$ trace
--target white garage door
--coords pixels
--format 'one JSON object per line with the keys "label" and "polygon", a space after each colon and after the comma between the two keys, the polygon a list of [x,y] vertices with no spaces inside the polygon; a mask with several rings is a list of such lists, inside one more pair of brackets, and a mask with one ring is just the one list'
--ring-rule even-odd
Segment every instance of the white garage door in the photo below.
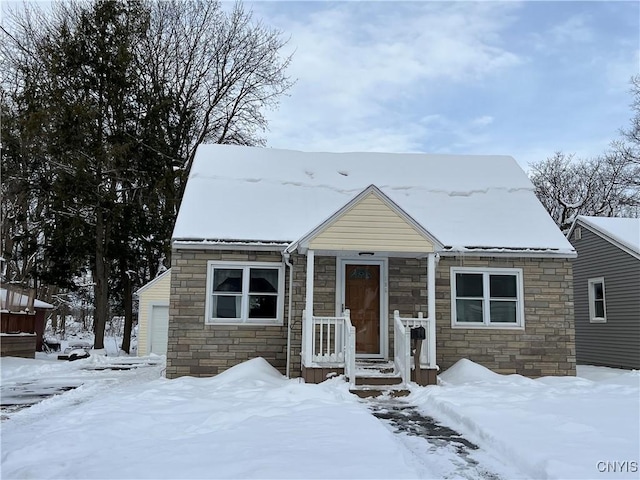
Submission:
{"label": "white garage door", "polygon": [[166,355],[167,351],[168,335],[168,306],[152,306],[151,311],[151,317],[150,328],[151,332],[150,343],[150,347],[149,352],[160,355]]}

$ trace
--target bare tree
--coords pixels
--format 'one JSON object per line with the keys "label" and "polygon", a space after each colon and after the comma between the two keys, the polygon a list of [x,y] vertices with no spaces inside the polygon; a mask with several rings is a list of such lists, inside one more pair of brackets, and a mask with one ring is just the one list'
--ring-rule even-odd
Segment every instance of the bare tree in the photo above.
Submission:
{"label": "bare tree", "polygon": [[571,154],[556,152],[554,156],[531,165],[530,177],[535,187],[537,196],[561,230],[567,232],[578,215],[637,217],[640,213],[640,75],[631,78],[632,109],[634,113],[630,128],[621,130],[621,138],[612,142],[605,153],[593,159],[577,159]]}
{"label": "bare tree", "polygon": [[199,0],[186,2],[179,0],[150,2],[151,21],[146,39],[141,45],[141,58],[145,60],[140,66],[145,75],[148,89],[161,98],[172,99],[172,103],[156,106],[155,113],[163,118],[165,142],[170,148],[168,155],[180,161],[178,182],[179,198],[197,148],[201,142],[252,145],[263,144],[262,134],[268,126],[262,110],[275,107],[280,96],[290,88],[291,82],[285,73],[291,57],[282,57],[281,52],[286,43],[279,32],[253,20],[252,15],[238,2],[230,13],[225,13],[218,2]]}
{"label": "bare tree", "polygon": [[635,161],[640,163],[640,80],[640,75],[636,75],[630,80],[631,88],[630,90],[633,97],[631,107],[634,112],[630,127],[621,131],[623,137],[626,141],[621,143],[626,144],[627,148],[634,146]]}
{"label": "bare tree", "polygon": [[[119,2],[104,0],[55,2],[46,16],[36,7],[25,5],[6,17],[0,44],[3,75],[3,113],[7,112],[11,121],[3,121],[2,136],[13,140],[2,152],[3,165],[29,165],[25,171],[17,170],[2,193],[3,233],[8,235],[2,251],[26,266],[30,250],[18,247],[18,232],[38,225],[20,226],[25,212],[37,208],[51,218],[34,238],[49,283],[70,288],[73,275],[90,268],[94,282],[96,348],[101,348],[110,305],[116,300],[119,313],[124,313],[130,331],[132,316],[130,291],[155,276],[159,258],[170,258],[170,234],[196,147],[203,142],[246,144],[262,144],[266,123],[262,110],[273,107],[292,84],[285,74],[290,59],[280,53],[286,42],[279,31],[264,26],[238,3],[230,12],[223,9],[218,0],[130,0]],[[46,190],[33,189],[35,202],[21,194],[25,185],[38,185],[33,174],[35,159],[47,167]],[[34,283],[33,269],[27,269],[25,282]]]}
{"label": "bare tree", "polygon": [[531,166],[530,177],[535,187],[537,196],[561,230],[568,231],[576,217],[580,215],[609,216],[636,216],[640,203],[640,190],[637,183],[637,165],[627,157],[611,152],[593,160],[581,160],[558,151],[554,156]]}

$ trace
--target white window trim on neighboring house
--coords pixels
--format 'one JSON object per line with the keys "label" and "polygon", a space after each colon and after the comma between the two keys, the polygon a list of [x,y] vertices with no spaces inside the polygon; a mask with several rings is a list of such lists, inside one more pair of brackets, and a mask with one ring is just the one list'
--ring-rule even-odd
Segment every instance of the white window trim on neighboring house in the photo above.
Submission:
{"label": "white window trim on neighboring house", "polygon": [[[589,310],[589,315],[590,323],[607,323],[606,312],[606,297],[605,282],[604,277],[597,277],[588,279],[588,288]],[[602,291],[603,315],[604,316],[600,317],[596,315],[596,307],[595,302],[600,300],[595,298],[594,286],[597,284],[602,284]]]}
{"label": "white window trim on neighboring house", "polygon": [[[523,273],[521,268],[470,267],[451,267],[450,273],[451,303],[451,322],[452,328],[464,328],[471,329],[475,328],[488,329],[498,329],[521,330],[525,329],[524,300]],[[461,273],[478,274],[483,274],[483,296],[473,298],[482,300],[483,310],[483,322],[457,322],[457,309],[456,305],[457,295],[456,275]],[[490,275],[510,275],[516,277],[516,299],[511,301],[516,302],[516,323],[491,322],[490,313],[490,309],[485,307],[491,302],[490,291]],[[494,301],[500,299],[494,298]]]}
{"label": "white window trim on neighboring house", "polygon": [[[284,317],[285,270],[283,263],[278,262],[224,261],[212,260],[207,262],[206,298],[205,305],[205,324],[214,325],[282,325]],[[249,286],[250,270],[253,268],[278,270],[278,282],[276,316],[275,318],[249,318],[249,297],[250,297]],[[217,318],[212,316],[213,300],[214,294],[213,289],[214,273],[216,269],[238,269],[243,271],[242,278],[242,290],[239,295],[241,298],[241,315],[237,318]]]}

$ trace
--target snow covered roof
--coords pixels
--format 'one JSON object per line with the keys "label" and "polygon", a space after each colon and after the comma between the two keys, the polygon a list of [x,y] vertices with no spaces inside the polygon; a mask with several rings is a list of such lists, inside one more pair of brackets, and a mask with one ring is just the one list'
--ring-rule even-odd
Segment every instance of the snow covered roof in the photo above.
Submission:
{"label": "snow covered roof", "polygon": [[446,155],[369,153],[311,153],[274,149],[220,145],[201,145],[196,154],[173,233],[173,241],[215,244],[226,243],[288,244],[299,239],[330,217],[368,186],[374,185],[426,230],[448,251],[507,252],[543,252],[571,256],[575,252],[535,196],[532,184],[514,159],[508,156]]}
{"label": "snow covered roof", "polygon": [[588,227],[615,244],[622,248],[630,250],[640,256],[640,218],[601,217],[591,216],[578,216],[576,222]]}
{"label": "snow covered roof", "polygon": [[[11,305],[13,306],[26,307],[28,303],[28,296],[23,294],[18,294],[13,298],[14,303],[19,297],[19,305]],[[34,308],[47,309],[53,309],[54,306],[46,302],[36,299],[34,301]],[[1,287],[0,292],[0,300],[3,306],[5,305],[7,297],[7,289]]]}

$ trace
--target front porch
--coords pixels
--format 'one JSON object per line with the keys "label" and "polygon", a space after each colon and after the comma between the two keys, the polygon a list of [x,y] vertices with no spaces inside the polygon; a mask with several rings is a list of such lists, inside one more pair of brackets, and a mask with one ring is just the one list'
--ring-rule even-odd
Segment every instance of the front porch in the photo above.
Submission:
{"label": "front porch", "polygon": [[[420,258],[412,258],[405,254],[398,255],[368,252],[365,258],[357,252],[339,252],[330,257],[325,253],[308,249],[306,253],[306,269],[305,308],[302,314],[301,373],[306,382],[319,383],[334,375],[344,375],[353,390],[363,393],[384,389],[404,389],[410,381],[426,386],[437,382],[435,310],[435,279],[436,257],[434,253],[422,254]],[[328,307],[328,295],[335,294],[335,308],[332,313]],[[422,329],[422,340],[412,340],[412,329]],[[336,268],[327,269],[326,265],[334,262]],[[320,272],[316,271],[316,265],[324,265]]]}
{"label": "front porch", "polygon": [[[302,376],[307,383],[319,383],[333,376],[344,375],[354,392],[362,392],[362,396],[387,389],[403,389],[411,381],[423,386],[436,384],[438,368],[435,362],[435,324],[421,315],[415,318],[401,318],[398,311],[394,311],[394,346],[391,360],[374,360],[364,359],[356,353],[355,328],[350,321],[350,313],[347,309],[342,317],[314,317],[303,322],[303,340],[307,348],[303,347]],[[411,328],[423,327],[427,338],[420,340],[411,340]],[[420,350],[416,364],[417,346]],[[306,352],[311,352],[311,359],[307,358]],[[306,327],[308,321],[312,327]],[[308,318],[305,311],[304,318]]]}

